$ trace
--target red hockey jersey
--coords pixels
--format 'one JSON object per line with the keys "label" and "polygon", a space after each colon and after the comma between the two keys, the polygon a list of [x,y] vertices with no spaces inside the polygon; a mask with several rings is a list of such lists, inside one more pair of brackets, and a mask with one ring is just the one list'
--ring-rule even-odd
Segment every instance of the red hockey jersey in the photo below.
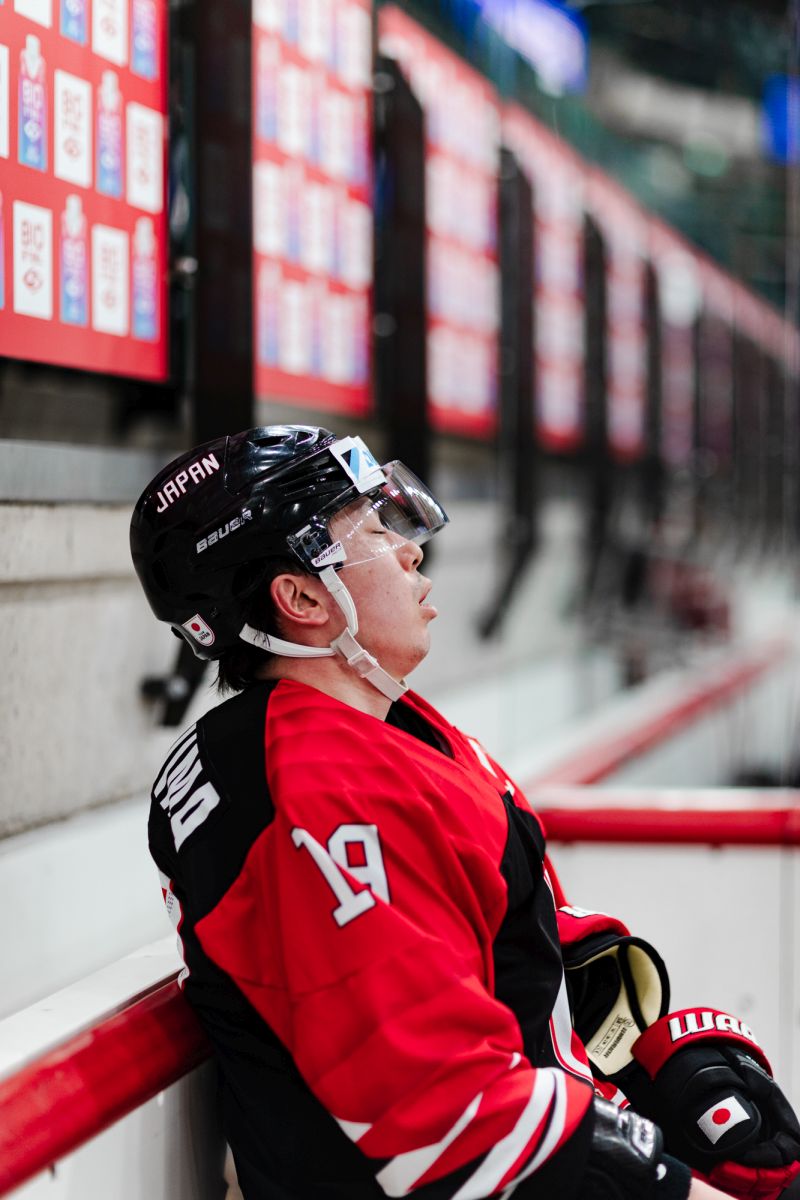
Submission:
{"label": "red hockey jersey", "polygon": [[285,680],[259,685],[217,707],[177,741],[154,787],[149,839],[180,934],[188,971],[185,990],[215,1044],[224,1082],[226,1127],[246,1199],[413,1196],[468,1200],[499,1195],[568,1198],[580,1188],[591,1128],[591,1084],[584,1051],[572,1033],[541,825],[519,792],[477,743],[465,737],[413,693],[396,703],[384,723],[307,686]]}

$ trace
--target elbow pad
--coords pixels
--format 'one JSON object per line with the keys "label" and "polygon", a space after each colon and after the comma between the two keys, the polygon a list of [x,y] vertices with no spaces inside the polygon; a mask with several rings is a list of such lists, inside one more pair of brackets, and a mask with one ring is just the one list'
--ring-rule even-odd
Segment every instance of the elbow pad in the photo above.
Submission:
{"label": "elbow pad", "polygon": [[634,1107],[661,1125],[667,1150],[703,1174],[710,1182],[736,1196],[768,1200],[779,1197],[800,1174],[800,1125],[788,1101],[773,1079],[769,1063],[748,1026],[729,1014],[710,1009],[686,1009],[662,1018],[644,1032],[633,1046],[633,1062],[615,1076],[614,1082],[623,1090]]}

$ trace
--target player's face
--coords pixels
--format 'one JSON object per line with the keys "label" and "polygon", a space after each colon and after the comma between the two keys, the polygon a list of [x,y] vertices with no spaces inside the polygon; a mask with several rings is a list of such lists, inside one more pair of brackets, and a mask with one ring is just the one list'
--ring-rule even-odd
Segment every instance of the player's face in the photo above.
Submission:
{"label": "player's face", "polygon": [[428,652],[430,644],[429,624],[438,611],[426,601],[432,583],[417,570],[424,554],[419,546],[384,526],[377,512],[365,501],[349,507],[332,519],[330,529],[332,538],[342,538],[351,564],[341,567],[341,576],[355,603],[359,621],[358,641],[376,657],[383,668],[396,678],[402,678],[421,662]]}

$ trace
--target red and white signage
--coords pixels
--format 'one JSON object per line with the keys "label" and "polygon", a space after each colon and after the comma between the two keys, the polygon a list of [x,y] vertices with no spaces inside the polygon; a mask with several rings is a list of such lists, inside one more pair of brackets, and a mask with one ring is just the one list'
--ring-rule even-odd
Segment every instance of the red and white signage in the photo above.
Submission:
{"label": "red and white signage", "polygon": [[497,342],[499,319],[499,276],[497,254],[497,175],[499,159],[499,108],[491,85],[398,8],[386,7],[379,11],[380,51],[398,62],[424,110],[426,130],[427,324],[428,394],[432,425],[443,431],[481,437],[493,432],[496,424],[497,384]]}
{"label": "red and white signage", "polygon": [[550,451],[568,451],[579,447],[583,438],[585,397],[584,388],[585,328],[584,324],[583,233],[585,194],[585,167],[576,154],[521,107],[511,104],[503,113],[503,140],[517,158],[533,186],[535,339],[536,418],[538,443]]}
{"label": "red and white signage", "polygon": [[633,461],[640,457],[644,449],[644,421],[647,382],[646,373],[645,258],[647,247],[647,225],[645,216],[626,192],[607,177],[592,168],[587,179],[587,208],[603,235],[606,254],[606,368],[608,441],[612,453],[618,461]]}
{"label": "red and white signage", "polygon": [[7,0],[0,8],[0,355],[153,380],[166,379],[168,345],[166,272],[167,236],[165,167],[167,94],[166,65],[166,0]]}
{"label": "red and white signage", "polygon": [[370,351],[372,252],[370,97],[372,67],[371,10],[366,0],[254,0],[253,83],[254,332],[256,393],[261,398],[296,401],[344,413],[365,414],[370,406]]}

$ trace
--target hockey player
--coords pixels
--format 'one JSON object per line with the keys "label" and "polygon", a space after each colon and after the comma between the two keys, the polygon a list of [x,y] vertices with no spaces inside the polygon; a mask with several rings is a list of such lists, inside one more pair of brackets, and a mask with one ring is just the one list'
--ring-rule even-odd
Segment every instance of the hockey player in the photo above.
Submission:
{"label": "hockey player", "polygon": [[338,438],[324,429],[278,425],[219,439],[181,456],[159,474],[137,503],[130,532],[134,563],[153,611],[203,658],[218,660],[221,684],[238,692],[192,726],[176,741],[154,785],[148,837],[185,958],[184,990],[210,1037],[221,1069],[225,1124],[245,1199],[356,1200],[412,1195],[422,1200],[474,1200],[494,1196],[533,1200],[703,1200],[723,1194],[689,1172],[689,1165],[742,1198],[796,1197],[800,1130],[749,1030],[733,1017],[706,1009],[668,1015],[666,974],[655,952],[610,918],[567,907],[547,866],[542,825],[500,766],[405,685],[405,678],[427,653],[434,609],[419,547],[448,520],[432,493],[400,463],[378,464],[360,438]]}

